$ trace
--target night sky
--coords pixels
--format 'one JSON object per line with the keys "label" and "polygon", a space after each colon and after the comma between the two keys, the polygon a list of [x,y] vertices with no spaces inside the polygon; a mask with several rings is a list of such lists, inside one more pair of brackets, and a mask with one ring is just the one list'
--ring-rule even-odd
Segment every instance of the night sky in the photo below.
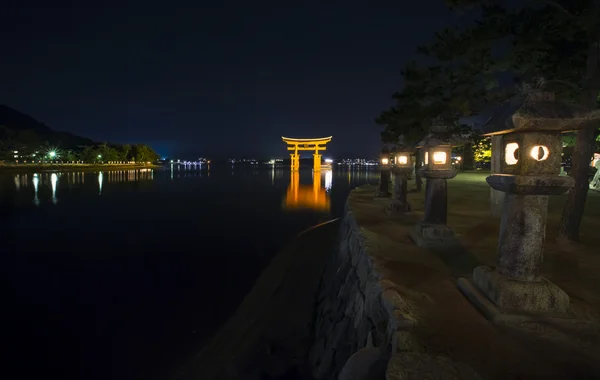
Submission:
{"label": "night sky", "polygon": [[67,131],[102,141],[124,143],[147,142],[163,155],[254,156],[288,155],[279,136],[302,137],[334,136],[327,155],[374,156],[380,147],[379,132],[373,121],[380,111],[391,105],[390,95],[401,88],[400,72],[405,62],[413,57],[416,46],[431,40],[435,31],[457,20],[446,8],[442,0],[421,0],[404,5],[402,1],[347,2],[306,1],[302,2],[226,1],[213,3],[208,2],[148,1],[84,1],[80,2],[11,0],[0,12],[0,102],[30,115],[54,129]]}

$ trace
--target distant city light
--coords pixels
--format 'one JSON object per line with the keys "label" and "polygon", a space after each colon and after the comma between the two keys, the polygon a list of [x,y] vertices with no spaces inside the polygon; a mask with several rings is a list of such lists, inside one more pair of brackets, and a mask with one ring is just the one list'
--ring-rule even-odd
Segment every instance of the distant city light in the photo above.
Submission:
{"label": "distant city light", "polygon": [[334,161],[331,159],[325,159],[325,162],[327,163],[331,163]]}

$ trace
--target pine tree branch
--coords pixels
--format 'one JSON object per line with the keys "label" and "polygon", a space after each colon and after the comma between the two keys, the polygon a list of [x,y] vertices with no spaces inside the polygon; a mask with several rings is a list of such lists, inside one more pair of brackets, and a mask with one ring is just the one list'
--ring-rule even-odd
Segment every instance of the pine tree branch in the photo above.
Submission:
{"label": "pine tree branch", "polygon": [[541,3],[549,6],[560,12],[564,15],[570,18],[575,18],[576,16],[574,15],[556,1],[552,0],[533,0],[534,3]]}
{"label": "pine tree branch", "polygon": [[[496,5],[505,6],[505,0],[448,0],[445,2],[449,5],[451,9],[455,8],[468,7],[466,8],[482,5]],[[529,0],[528,2],[536,4],[544,4],[550,6],[564,15],[570,18],[576,18],[576,16],[574,15],[559,3],[554,0]]]}
{"label": "pine tree branch", "polygon": [[550,86],[555,84],[565,86],[570,88],[576,91],[581,91],[582,88],[578,85],[572,82],[563,80],[547,80],[544,84],[544,88],[546,88]]}

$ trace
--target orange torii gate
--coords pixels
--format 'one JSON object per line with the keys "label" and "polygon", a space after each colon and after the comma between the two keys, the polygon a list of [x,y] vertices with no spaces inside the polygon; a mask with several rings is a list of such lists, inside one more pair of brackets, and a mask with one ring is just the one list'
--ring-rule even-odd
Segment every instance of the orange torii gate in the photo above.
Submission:
{"label": "orange torii gate", "polygon": [[295,171],[299,170],[299,155],[298,151],[303,150],[316,151],[313,155],[314,159],[314,166],[313,170],[316,172],[321,170],[321,154],[318,152],[327,150],[325,144],[331,141],[332,136],[321,138],[303,139],[282,137],[283,141],[288,144],[287,150],[292,151],[291,158],[291,170]]}

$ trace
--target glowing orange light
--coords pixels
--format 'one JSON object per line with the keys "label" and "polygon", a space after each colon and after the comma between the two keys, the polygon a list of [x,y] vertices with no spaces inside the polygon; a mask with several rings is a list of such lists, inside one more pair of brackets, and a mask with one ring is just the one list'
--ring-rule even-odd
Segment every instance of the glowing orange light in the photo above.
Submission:
{"label": "glowing orange light", "polygon": [[530,153],[532,158],[533,158],[537,161],[542,161],[546,160],[549,156],[549,149],[545,146],[541,145],[537,145],[532,148]]}
{"label": "glowing orange light", "polygon": [[433,164],[439,164],[437,165],[444,164],[445,164],[447,160],[447,156],[446,152],[434,152],[433,155]]}
{"label": "glowing orange light", "polygon": [[518,143],[514,142],[513,142],[506,144],[505,151],[505,160],[506,164],[510,165],[514,165],[518,163],[518,159],[516,153],[519,147]]}

